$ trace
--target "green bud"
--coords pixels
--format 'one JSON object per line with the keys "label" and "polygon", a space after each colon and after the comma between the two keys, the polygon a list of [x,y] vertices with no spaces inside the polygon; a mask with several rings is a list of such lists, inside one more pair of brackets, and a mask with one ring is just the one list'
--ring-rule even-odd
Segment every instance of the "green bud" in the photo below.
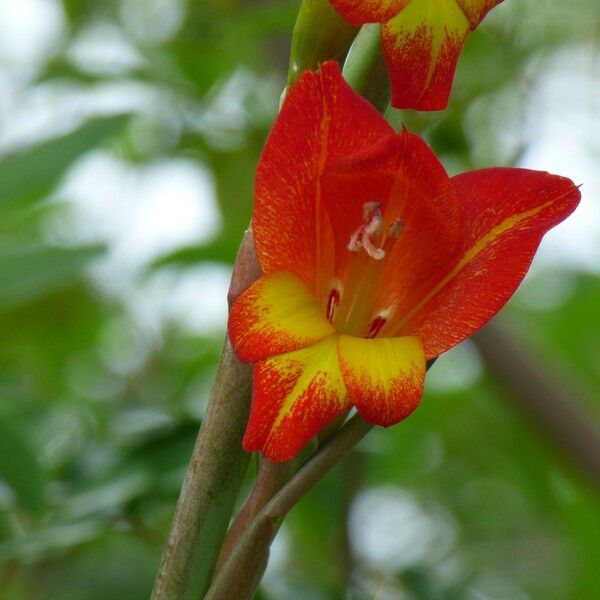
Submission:
{"label": "green bud", "polygon": [[303,0],[299,12],[295,25],[292,38],[290,64],[288,74],[288,89],[305,70],[315,70],[321,62],[331,59],[342,61],[359,29],[353,26],[343,19],[331,5],[328,0]]}

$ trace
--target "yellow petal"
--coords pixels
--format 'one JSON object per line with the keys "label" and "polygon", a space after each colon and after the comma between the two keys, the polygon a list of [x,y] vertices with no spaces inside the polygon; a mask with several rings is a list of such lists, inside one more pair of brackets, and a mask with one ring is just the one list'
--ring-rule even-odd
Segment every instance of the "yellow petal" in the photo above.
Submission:
{"label": "yellow petal", "polygon": [[236,353],[243,362],[253,362],[273,355],[291,351],[308,346],[334,333],[334,329],[325,316],[324,312],[303,282],[289,273],[277,272],[261,278],[240,296],[235,303],[230,316],[228,326],[229,335]]}
{"label": "yellow petal", "polygon": [[367,421],[384,426],[389,426],[402,420],[415,410],[422,396],[425,371],[425,357],[420,339],[416,337],[382,338],[368,339],[346,336],[341,336],[338,343],[340,366],[350,401]]}

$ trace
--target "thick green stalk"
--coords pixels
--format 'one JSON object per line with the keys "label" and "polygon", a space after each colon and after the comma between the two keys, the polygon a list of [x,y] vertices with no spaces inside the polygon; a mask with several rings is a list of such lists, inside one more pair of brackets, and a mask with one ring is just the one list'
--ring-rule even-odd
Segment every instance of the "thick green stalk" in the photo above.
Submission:
{"label": "thick green stalk", "polygon": [[[241,443],[248,416],[251,391],[251,366],[240,363],[234,353],[228,340],[226,340],[209,403],[197,440],[176,509],[169,538],[162,559],[151,600],[199,600],[208,588],[247,465],[250,456],[242,450]],[[240,248],[234,269],[229,298],[230,303],[260,275],[254,251],[251,232],[247,232]]]}

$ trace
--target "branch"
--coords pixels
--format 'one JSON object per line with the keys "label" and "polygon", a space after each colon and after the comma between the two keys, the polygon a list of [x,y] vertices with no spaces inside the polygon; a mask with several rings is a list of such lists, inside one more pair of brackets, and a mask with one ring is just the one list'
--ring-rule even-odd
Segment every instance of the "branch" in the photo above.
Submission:
{"label": "branch", "polygon": [[251,600],[267,564],[270,545],[284,516],[314,486],[363,438],[373,426],[362,419],[359,415],[354,415],[327,444],[292,477],[262,510],[253,521],[217,575],[204,600]]}
{"label": "branch", "polygon": [[600,428],[596,422],[575,399],[579,394],[570,389],[556,374],[551,365],[544,365],[524,349],[524,344],[514,340],[503,327],[495,323],[491,323],[475,335],[473,339],[490,371],[510,394],[514,403],[529,414],[544,433],[569,456],[570,460],[585,472],[596,488],[600,491]]}

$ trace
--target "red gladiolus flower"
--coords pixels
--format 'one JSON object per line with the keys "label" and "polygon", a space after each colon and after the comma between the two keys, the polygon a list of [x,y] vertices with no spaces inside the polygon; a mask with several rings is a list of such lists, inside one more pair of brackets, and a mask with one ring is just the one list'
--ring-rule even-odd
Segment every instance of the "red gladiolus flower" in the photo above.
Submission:
{"label": "red gladiolus flower", "polygon": [[398,108],[412,108],[420,110],[440,110],[447,107],[456,64],[469,32],[477,27],[487,13],[503,0],[330,0],[331,4],[353,25],[361,25],[367,23],[381,23],[383,52],[390,72],[392,92],[392,105]]}
{"label": "red gladiolus flower", "polygon": [[509,299],[525,275],[544,233],[572,213],[581,195],[570,180],[543,172],[504,168],[480,170],[450,178],[422,139],[405,131],[396,134],[376,110],[346,85],[335,62],[324,63],[319,73],[307,72],[289,93],[264,149],[257,172],[253,228],[257,253],[264,275],[237,299],[229,319],[229,336],[240,360],[254,363],[254,383],[251,415],[244,439],[245,450],[260,450],[271,461],[289,460],[324,426],[353,406],[369,421],[384,427],[401,421],[416,408],[422,395],[426,361],[453,347],[487,322]]}

